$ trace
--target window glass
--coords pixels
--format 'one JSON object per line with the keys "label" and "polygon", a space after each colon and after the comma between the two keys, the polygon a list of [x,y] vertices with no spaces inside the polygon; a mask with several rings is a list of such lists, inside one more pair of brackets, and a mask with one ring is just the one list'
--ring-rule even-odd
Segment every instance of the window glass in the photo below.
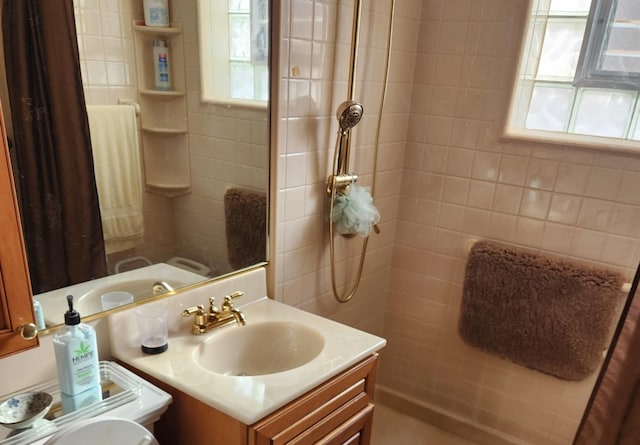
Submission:
{"label": "window glass", "polygon": [[589,12],[591,4],[591,0],[552,0],[551,4],[549,9],[551,14],[574,13],[580,13],[585,15]]}
{"label": "window glass", "polygon": [[579,91],[577,110],[573,129],[575,133],[590,135],[619,138],[623,138],[625,136],[636,94],[635,92],[584,88]]}
{"label": "window glass", "polygon": [[637,100],[640,87],[640,0],[540,0],[531,2],[531,12],[521,62],[519,79],[515,87],[508,127],[513,129],[543,131],[624,139],[640,140],[640,105]]}
{"label": "window glass", "polygon": [[268,100],[269,86],[268,59],[268,0],[198,0],[199,36],[200,51],[203,56],[201,60],[201,99],[206,102],[234,103],[239,101],[254,106],[263,106]]}
{"label": "window glass", "polygon": [[565,131],[568,127],[571,108],[573,102],[574,90],[572,87],[565,85],[552,85],[538,84],[534,88],[526,123],[527,128],[540,130]]}
{"label": "window glass", "polygon": [[250,16],[247,14],[229,14],[229,23],[230,37],[229,41],[230,55],[231,60],[247,61],[250,60],[251,49],[250,26]]}
{"label": "window glass", "polygon": [[547,79],[560,79],[571,80],[575,77],[575,72],[581,48],[586,22],[584,19],[572,20],[550,18],[548,21],[539,66],[536,78]]}

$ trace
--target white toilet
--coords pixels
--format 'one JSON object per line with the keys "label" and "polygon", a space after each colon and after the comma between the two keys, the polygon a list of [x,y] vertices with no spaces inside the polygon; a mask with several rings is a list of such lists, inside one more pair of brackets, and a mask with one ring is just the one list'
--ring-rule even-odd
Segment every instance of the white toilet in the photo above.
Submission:
{"label": "white toilet", "polygon": [[80,421],[60,430],[60,431],[46,441],[43,445],[85,445],[90,442],[93,445],[111,445],[115,444],[126,445],[160,445],[154,437],[145,427],[133,421],[121,418],[109,417],[96,417]]}

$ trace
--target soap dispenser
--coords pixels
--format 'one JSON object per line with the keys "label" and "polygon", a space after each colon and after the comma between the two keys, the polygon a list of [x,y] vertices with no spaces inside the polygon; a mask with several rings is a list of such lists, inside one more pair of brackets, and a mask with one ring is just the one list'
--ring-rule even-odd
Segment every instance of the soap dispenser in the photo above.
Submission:
{"label": "soap dispenser", "polygon": [[65,326],[55,332],[53,340],[63,411],[67,413],[101,400],[100,374],[96,336],[95,330],[89,325],[81,323],[80,315],[73,307],[73,295],[67,295],[68,310],[64,315]]}

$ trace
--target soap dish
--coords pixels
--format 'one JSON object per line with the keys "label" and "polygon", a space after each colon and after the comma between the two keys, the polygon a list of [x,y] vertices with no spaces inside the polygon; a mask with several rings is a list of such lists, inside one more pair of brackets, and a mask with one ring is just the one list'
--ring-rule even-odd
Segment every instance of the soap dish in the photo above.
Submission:
{"label": "soap dish", "polygon": [[0,404],[0,424],[11,429],[22,429],[30,427],[37,421],[46,415],[52,403],[53,399],[49,393],[41,391],[34,391],[13,396]]}

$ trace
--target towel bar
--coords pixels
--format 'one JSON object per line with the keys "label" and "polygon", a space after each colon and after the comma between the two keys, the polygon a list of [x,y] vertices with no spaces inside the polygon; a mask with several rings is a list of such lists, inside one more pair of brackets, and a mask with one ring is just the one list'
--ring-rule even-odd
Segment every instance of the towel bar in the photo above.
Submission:
{"label": "towel bar", "polygon": [[[479,240],[475,239],[467,239],[464,243],[463,247],[463,251],[464,257],[467,257],[470,251],[472,246]],[[631,284],[630,282],[626,282],[621,286],[620,291],[624,293],[629,293],[631,289]]]}
{"label": "towel bar", "polygon": [[121,105],[130,105],[134,107],[135,109],[136,116],[140,116],[140,105],[135,100],[126,98],[119,98],[118,100],[118,104]]}

